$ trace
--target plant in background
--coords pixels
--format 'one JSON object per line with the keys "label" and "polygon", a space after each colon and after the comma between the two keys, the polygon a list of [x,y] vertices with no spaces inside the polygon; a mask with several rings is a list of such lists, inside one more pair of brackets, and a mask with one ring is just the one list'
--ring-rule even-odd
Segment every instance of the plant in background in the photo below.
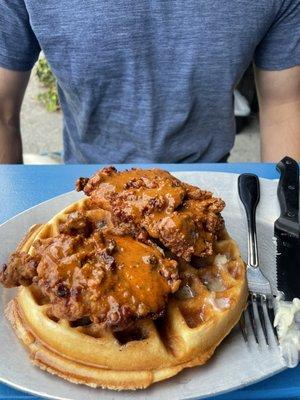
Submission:
{"label": "plant in background", "polygon": [[36,74],[39,81],[46,90],[38,95],[38,100],[46,107],[47,111],[52,112],[56,111],[60,109],[59,100],[57,90],[56,80],[54,76],[46,59],[44,57],[39,59],[36,69]]}

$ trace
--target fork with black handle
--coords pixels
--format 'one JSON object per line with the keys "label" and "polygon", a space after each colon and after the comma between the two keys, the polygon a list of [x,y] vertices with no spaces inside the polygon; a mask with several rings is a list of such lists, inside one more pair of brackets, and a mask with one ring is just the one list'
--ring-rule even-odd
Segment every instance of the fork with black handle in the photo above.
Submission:
{"label": "fork with black handle", "polygon": [[[259,265],[256,228],[256,210],[260,197],[260,193],[259,180],[257,176],[253,174],[241,174],[238,179],[238,188],[239,196],[244,206],[246,214],[248,227],[248,250],[247,273],[248,286],[249,290],[248,305],[247,309],[249,314],[250,323],[257,345],[259,342],[259,329],[261,329],[267,345],[269,345],[269,339],[265,315],[267,315],[271,323],[275,337],[276,337],[276,331],[274,327],[274,298],[270,283],[260,270]],[[248,330],[245,323],[245,316],[243,313],[241,320],[240,325],[244,339],[247,343],[248,339]],[[259,325],[255,317],[255,307],[257,308],[259,319]]]}

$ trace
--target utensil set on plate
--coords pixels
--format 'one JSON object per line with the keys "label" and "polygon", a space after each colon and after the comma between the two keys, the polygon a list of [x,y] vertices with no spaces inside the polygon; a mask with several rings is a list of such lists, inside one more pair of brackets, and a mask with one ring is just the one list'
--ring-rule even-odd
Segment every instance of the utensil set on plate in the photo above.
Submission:
{"label": "utensil set on plate", "polygon": [[[243,337],[246,342],[250,339],[250,329],[257,344],[261,342],[263,336],[266,345],[270,345],[270,334],[274,336],[275,342],[278,343],[277,334],[274,324],[274,309],[275,295],[268,280],[260,269],[258,254],[256,226],[256,208],[259,202],[260,197],[259,178],[253,174],[241,174],[238,179],[238,192],[245,209],[248,227],[248,247],[247,276],[249,291],[248,306],[241,318],[240,325]],[[299,213],[299,167],[296,161],[286,156],[277,165],[277,169],[280,173],[277,193],[281,211],[280,217],[275,221],[274,234],[277,244],[276,266],[277,276],[277,287],[284,301],[291,301],[296,297],[300,297],[300,236]],[[267,319],[272,326],[272,330],[268,329]],[[257,309],[258,318],[254,317]]]}

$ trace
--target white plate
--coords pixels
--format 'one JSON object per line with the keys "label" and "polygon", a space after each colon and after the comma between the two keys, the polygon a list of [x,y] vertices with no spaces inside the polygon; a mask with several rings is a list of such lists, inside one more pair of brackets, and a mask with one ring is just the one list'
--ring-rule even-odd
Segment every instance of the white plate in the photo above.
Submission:
{"label": "white plate", "polygon": [[[175,400],[201,398],[218,394],[245,386],[268,377],[286,368],[273,341],[269,347],[263,345],[257,346],[252,339],[246,345],[239,330],[236,327],[220,346],[213,357],[206,365],[186,370],[171,379],[155,384],[148,389],[132,392],[126,391],[120,392],[98,389],[93,389],[79,385],[74,385],[42,371],[30,363],[25,350],[15,336],[8,321],[4,317],[3,312],[7,303],[14,295],[15,291],[4,289],[0,287],[0,380],[18,389],[38,395],[54,399],[99,400],[151,399],[160,400]],[[244,213],[237,194],[237,175],[233,174],[201,172],[179,172],[174,174],[183,180],[214,192],[214,194],[223,198],[227,205],[223,214],[228,230],[233,238],[238,241],[245,260],[247,255],[246,240],[246,230]],[[33,224],[47,221],[52,216],[70,203],[78,199],[82,196],[75,192],[70,192],[34,207],[18,215],[2,225],[0,229],[0,263],[4,262],[28,228]],[[276,196],[277,181],[261,179],[261,199],[257,212],[258,243],[261,267],[275,288],[275,248],[272,240],[273,234],[273,224],[279,211]],[[269,332],[272,327],[268,326]]]}

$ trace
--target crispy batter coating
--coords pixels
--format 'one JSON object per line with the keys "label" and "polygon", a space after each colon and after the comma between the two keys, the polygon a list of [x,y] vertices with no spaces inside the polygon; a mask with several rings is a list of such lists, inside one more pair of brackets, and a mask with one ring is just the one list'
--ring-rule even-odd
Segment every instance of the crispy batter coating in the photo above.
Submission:
{"label": "crispy batter coating", "polygon": [[119,228],[119,233],[128,234],[138,237],[145,230],[152,238],[157,239],[177,256],[189,261],[193,255],[201,257],[212,254],[212,244],[223,225],[223,220],[220,214],[226,204],[222,200],[213,197],[211,193],[182,182],[167,172],[159,169],[148,170],[134,169],[127,171],[119,172],[113,167],[109,167],[96,172],[90,179],[80,178],[77,182],[77,190],[83,190],[86,195],[90,196],[92,204],[111,212],[114,225]]}
{"label": "crispy batter coating", "polygon": [[[50,238],[37,240],[34,244],[35,254],[31,257],[24,253],[13,255],[10,262],[3,273],[2,282],[11,286],[33,283],[39,287],[44,295],[48,297],[52,306],[52,315],[57,318],[75,321],[85,317],[94,322],[100,323],[115,330],[127,328],[135,319],[146,317],[154,319],[163,314],[168,294],[176,291],[181,283],[178,277],[177,262],[166,258],[159,249],[140,242],[129,236],[118,236],[108,230],[106,224],[98,224],[99,220],[103,221],[102,215],[105,211],[99,214],[99,210],[91,214],[88,210],[89,217],[80,212],[71,213],[66,222],[60,225],[60,233],[56,236]],[[39,260],[33,271],[28,269],[33,260]]]}
{"label": "crispy batter coating", "polygon": [[11,254],[11,255],[7,264],[4,264],[0,273],[0,283],[2,283],[4,287],[10,288],[21,285],[25,286],[29,286],[31,284],[34,277],[37,273],[37,268],[39,260],[37,257],[32,257],[26,253],[22,252],[15,252]]}

